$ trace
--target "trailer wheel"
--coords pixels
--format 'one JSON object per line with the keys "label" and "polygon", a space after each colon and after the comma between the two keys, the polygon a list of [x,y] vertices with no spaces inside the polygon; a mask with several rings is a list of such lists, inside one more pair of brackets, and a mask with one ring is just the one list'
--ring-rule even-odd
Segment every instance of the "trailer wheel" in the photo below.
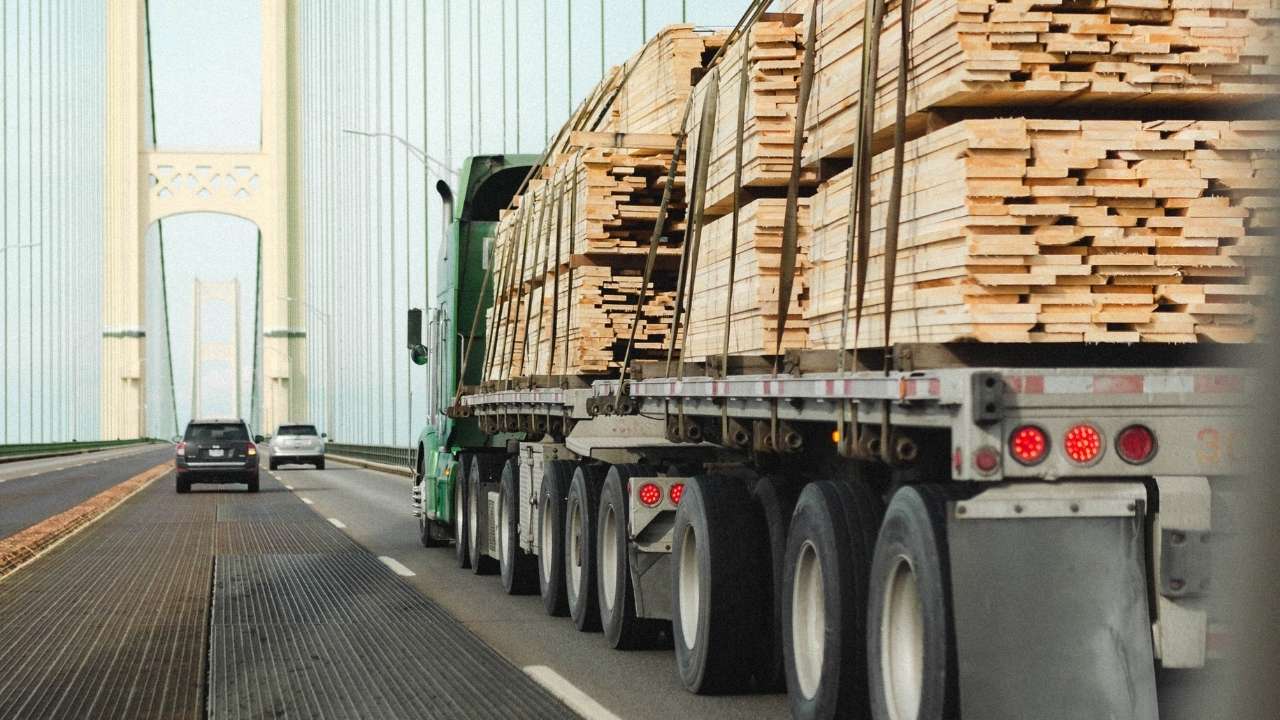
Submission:
{"label": "trailer wheel", "polygon": [[476,575],[492,574],[496,569],[494,560],[482,552],[482,532],[487,533],[489,519],[482,509],[486,494],[483,487],[484,482],[492,482],[494,474],[499,472],[504,456],[477,453],[474,457],[467,493],[467,513],[466,517],[467,533],[467,542],[471,569]]}
{"label": "trailer wheel", "polygon": [[601,625],[611,647],[622,651],[650,647],[655,641],[666,623],[636,617],[634,590],[628,562],[628,496],[625,486],[631,476],[643,474],[644,470],[638,465],[623,464],[610,467],[601,491],[596,532],[596,549],[598,593]]}
{"label": "trailer wheel", "polygon": [[867,589],[869,570],[881,505],[879,498],[860,482],[824,481],[807,485],[800,494],[791,522],[786,555],[785,588],[783,595],[784,652],[789,702],[793,718],[867,717],[868,708],[866,645]]}
{"label": "trailer wheel", "polygon": [[520,547],[519,506],[519,471],[516,458],[512,458],[505,463],[502,471],[499,493],[497,525],[498,535],[500,578],[505,591],[511,595],[532,593],[537,586],[535,559]]}
{"label": "trailer wheel", "polygon": [[791,518],[800,489],[800,483],[773,476],[765,476],[758,480],[752,490],[752,497],[762,513],[768,548],[768,564],[763,568],[767,575],[767,593],[764,599],[768,632],[764,638],[766,644],[759,689],[770,691],[785,691],[786,673],[783,658],[783,628],[782,613],[787,542]]}
{"label": "trailer wheel", "polygon": [[453,488],[453,524],[455,543],[455,555],[457,567],[464,569],[470,568],[470,551],[468,545],[467,510],[467,488],[470,483],[471,473],[475,464],[475,455],[471,453],[459,453],[458,470],[454,477]]}
{"label": "trailer wheel", "polygon": [[556,460],[545,463],[539,496],[537,516],[539,590],[546,612],[553,616],[564,616],[568,614],[564,543],[565,533],[565,505],[575,465],[572,461]]}
{"label": "trailer wheel", "polygon": [[580,465],[574,473],[565,507],[564,561],[568,604],[571,617],[580,632],[600,631],[600,617],[596,583],[595,538],[602,477],[608,466],[593,464]]}
{"label": "trailer wheel", "polygon": [[738,478],[715,475],[688,479],[677,511],[673,529],[672,564],[672,621],[678,673],[685,687],[695,693],[720,693],[746,690],[760,684],[766,665],[768,602],[768,551],[764,521],[744,482]]}
{"label": "trailer wheel", "polygon": [[949,575],[945,529],[946,493],[937,486],[920,485],[900,488],[893,496],[877,541],[872,567],[867,646],[872,716],[878,720],[931,720],[957,716],[958,696],[947,579]]}

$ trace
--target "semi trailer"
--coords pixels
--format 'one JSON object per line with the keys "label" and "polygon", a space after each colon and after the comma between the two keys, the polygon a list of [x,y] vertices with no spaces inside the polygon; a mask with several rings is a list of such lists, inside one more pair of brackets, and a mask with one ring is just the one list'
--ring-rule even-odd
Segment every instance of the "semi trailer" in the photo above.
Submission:
{"label": "semi trailer", "polygon": [[507,593],[538,593],[551,615],[567,616],[579,631],[600,631],[616,650],[671,644],[682,685],[696,693],[786,690],[795,717],[950,718],[1178,718],[1156,690],[1166,676],[1212,663],[1226,636],[1210,604],[1212,557],[1230,506],[1230,481],[1245,468],[1244,414],[1259,386],[1243,363],[1197,346],[898,344],[884,355],[791,352],[776,369],[744,363],[732,372],[646,363],[628,379],[538,378],[499,385],[482,382],[487,249],[498,209],[506,206],[535,157],[482,155],[464,163],[457,199],[445,188],[451,230],[439,251],[437,303],[425,322],[411,310],[408,333],[415,361],[428,366],[434,415],[417,440],[412,503],[424,547],[453,545],[458,567],[497,575]]}

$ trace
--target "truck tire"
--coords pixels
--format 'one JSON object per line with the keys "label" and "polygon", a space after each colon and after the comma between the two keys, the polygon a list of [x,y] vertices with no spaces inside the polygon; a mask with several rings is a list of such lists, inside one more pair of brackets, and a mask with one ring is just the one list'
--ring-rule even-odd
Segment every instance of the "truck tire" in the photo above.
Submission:
{"label": "truck tire", "polygon": [[466,524],[467,490],[475,460],[474,453],[459,453],[458,470],[454,475],[452,504],[453,508],[453,524],[455,543],[455,559],[457,567],[463,569],[470,569],[470,550],[467,543],[468,529]]}
{"label": "truck tire", "polygon": [[247,481],[247,492],[252,493],[258,493],[260,489],[260,476],[256,471]]}
{"label": "truck tire", "polygon": [[482,547],[487,546],[488,523],[494,520],[487,517],[486,499],[487,495],[484,485],[493,481],[495,475],[500,472],[506,458],[502,455],[482,453],[477,453],[474,457],[467,494],[467,511],[468,547],[472,572],[477,575],[493,574],[498,568],[495,560],[482,552]]}
{"label": "truck tire", "polygon": [[428,510],[425,505],[426,499],[425,485],[427,481],[424,475],[424,464],[420,451],[415,461],[415,473],[414,477],[415,483],[423,484],[423,505],[420,509],[419,524],[419,535],[422,546],[429,548],[443,546],[442,534],[437,523],[428,516]]}
{"label": "truck tire", "polygon": [[315,463],[316,470],[325,470],[325,460],[322,458]]}
{"label": "truck tire", "polygon": [[190,481],[178,477],[176,480],[176,492],[180,494],[190,493],[191,484]]}
{"label": "truck tire", "polygon": [[875,549],[870,578],[867,649],[872,717],[882,720],[910,717],[925,720],[956,717],[959,709],[954,634],[950,618],[949,569],[945,528],[947,494],[939,486],[919,485],[899,488],[890,502]]}
{"label": "truck tire", "polygon": [[678,675],[687,690],[701,694],[745,691],[758,686],[766,667],[768,640],[768,551],[764,521],[744,482],[740,478],[712,475],[688,479],[676,513],[671,557],[672,577],[672,622]]}
{"label": "truck tire", "polygon": [[497,522],[500,578],[506,593],[512,595],[532,593],[538,587],[536,560],[520,547],[520,512],[519,469],[517,459],[513,457],[504,464],[500,481]]}
{"label": "truck tire", "polygon": [[274,471],[278,469],[278,462],[272,457],[269,461],[269,470]]}
{"label": "truck tire", "polygon": [[881,500],[862,482],[824,481],[809,484],[801,491],[792,517],[787,546],[783,599],[784,657],[791,714],[797,719],[867,717],[869,709],[866,650],[867,590],[872,553],[880,515]]}
{"label": "truck tire", "polygon": [[629,567],[628,551],[629,541],[629,505],[626,487],[631,477],[646,473],[640,465],[623,464],[612,466],[606,476],[600,496],[596,533],[597,580],[601,626],[610,646],[619,650],[647,648],[653,645],[664,626],[664,622],[639,618],[636,614],[634,590]]}
{"label": "truck tire", "polygon": [[782,612],[787,541],[791,518],[801,486],[799,482],[773,476],[764,476],[754,484],[751,495],[761,513],[766,533],[765,538],[768,548],[767,555],[768,561],[764,569],[767,574],[767,594],[765,599],[767,635],[763,638],[766,644],[764,661],[759,682],[761,691],[780,692],[785,690],[786,675],[783,657],[783,631]]}
{"label": "truck tire", "polygon": [[596,578],[596,542],[597,510],[600,503],[601,482],[607,466],[593,463],[581,465],[575,470],[565,506],[564,562],[568,605],[571,618],[579,631],[592,632],[601,630]]}
{"label": "truck tire", "polygon": [[565,506],[570,484],[574,473],[575,463],[565,460],[553,460],[545,464],[538,502],[537,518],[539,591],[547,614],[554,616],[568,616],[564,544]]}

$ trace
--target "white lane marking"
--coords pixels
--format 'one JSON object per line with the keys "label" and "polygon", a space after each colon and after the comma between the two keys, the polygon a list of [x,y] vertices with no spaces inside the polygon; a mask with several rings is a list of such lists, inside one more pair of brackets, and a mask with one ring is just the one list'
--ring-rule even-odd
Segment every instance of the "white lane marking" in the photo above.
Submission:
{"label": "white lane marking", "polygon": [[292,491],[294,490],[294,486],[287,484],[285,486],[288,490]]}
{"label": "white lane marking", "polygon": [[340,529],[345,529],[346,525],[338,519],[334,518],[327,518],[328,522],[332,524],[336,527]]}
{"label": "white lane marking", "polygon": [[598,720],[620,720],[619,716],[611,712],[551,668],[543,665],[524,666],[523,671],[582,717]]}
{"label": "white lane marking", "polygon": [[302,502],[303,502],[308,505],[312,505],[313,501],[307,498],[301,498]]}
{"label": "white lane marking", "polygon": [[411,577],[417,574],[395,559],[388,556],[379,556],[378,559],[386,565],[398,575],[405,577]]}

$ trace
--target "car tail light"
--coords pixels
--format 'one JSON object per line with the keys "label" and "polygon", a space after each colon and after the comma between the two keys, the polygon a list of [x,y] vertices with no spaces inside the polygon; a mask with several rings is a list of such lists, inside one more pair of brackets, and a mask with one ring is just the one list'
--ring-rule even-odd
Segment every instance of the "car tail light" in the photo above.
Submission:
{"label": "car tail light", "polygon": [[1048,439],[1046,433],[1039,427],[1032,425],[1025,425],[1015,429],[1010,437],[1010,452],[1017,461],[1024,465],[1033,465],[1042,461],[1047,454],[1048,446]]}
{"label": "car tail light", "polygon": [[653,483],[644,483],[639,490],[638,496],[641,503],[647,507],[655,507],[661,502],[663,493],[660,487]]}
{"label": "car tail light", "polygon": [[176,455],[185,457],[186,447],[187,442],[183,441],[177,444],[176,449]]}
{"label": "car tail light", "polygon": [[1093,463],[1102,453],[1102,435],[1093,425],[1082,423],[1073,426],[1066,431],[1063,440],[1063,449],[1068,458],[1077,463],[1082,464]]}
{"label": "car tail light", "polygon": [[1147,462],[1154,456],[1156,449],[1155,437],[1152,431],[1145,426],[1135,424],[1121,430],[1116,439],[1116,450],[1123,460],[1132,464],[1139,464]]}
{"label": "car tail light", "polygon": [[685,483],[675,483],[670,487],[669,494],[670,501],[673,505],[677,505],[680,503],[685,487]]}
{"label": "car tail light", "polygon": [[250,443],[247,450],[247,456],[255,456],[257,453],[257,449],[255,444]]}

